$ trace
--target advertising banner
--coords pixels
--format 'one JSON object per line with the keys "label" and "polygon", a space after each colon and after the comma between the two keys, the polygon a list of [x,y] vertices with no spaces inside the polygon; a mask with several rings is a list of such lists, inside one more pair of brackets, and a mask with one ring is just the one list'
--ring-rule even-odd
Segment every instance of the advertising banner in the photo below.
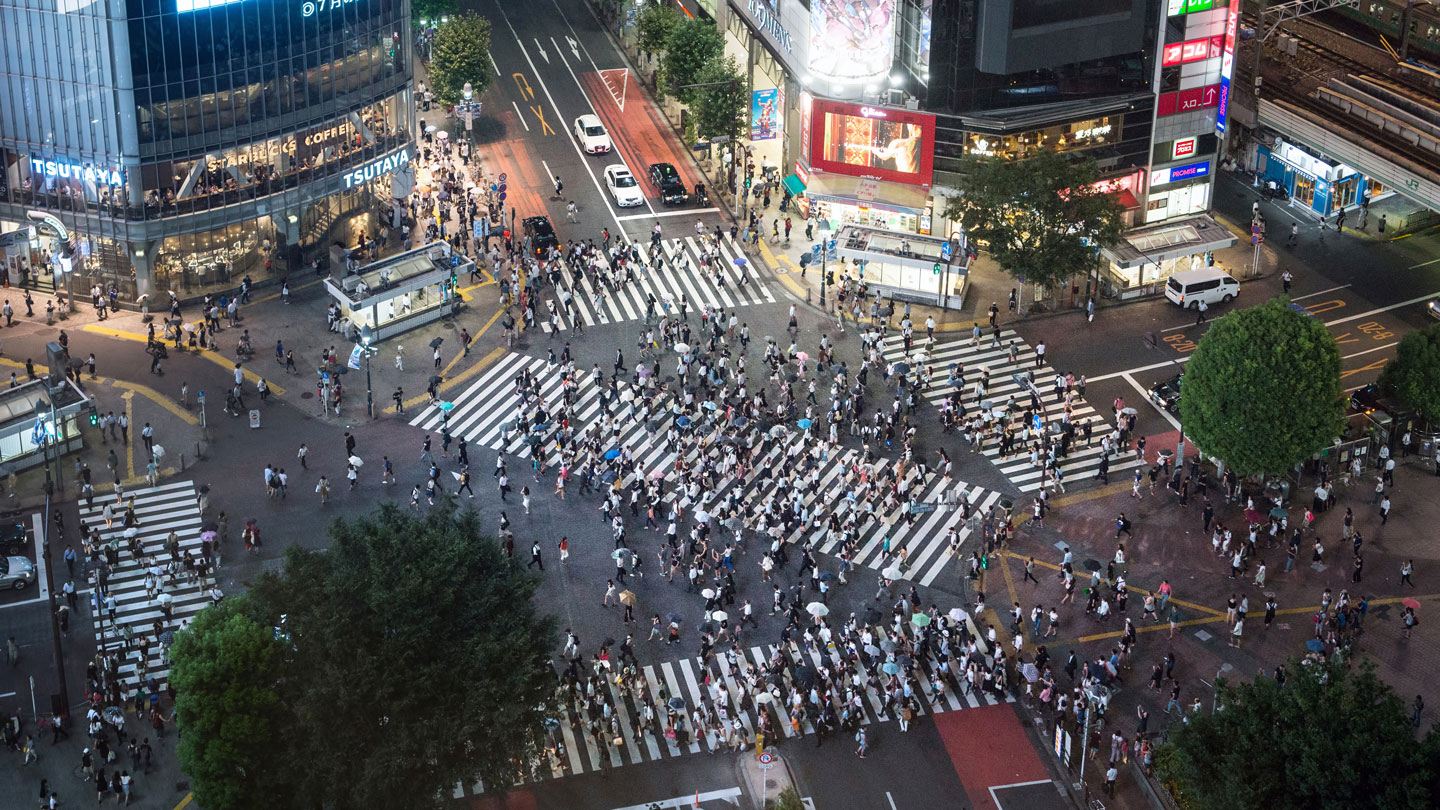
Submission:
{"label": "advertising banner", "polygon": [[750,118],[750,141],[756,141],[773,139],[778,137],[781,126],[781,110],[780,97],[778,88],[752,91]]}
{"label": "advertising banner", "polygon": [[809,60],[810,73],[818,77],[834,81],[867,81],[888,76],[892,63],[895,23],[896,0],[813,0],[810,13],[811,29]]}
{"label": "advertising banner", "polygon": [[811,168],[815,170],[928,187],[932,179],[935,120],[934,115],[893,108],[879,108],[815,99],[811,103],[812,149]]}

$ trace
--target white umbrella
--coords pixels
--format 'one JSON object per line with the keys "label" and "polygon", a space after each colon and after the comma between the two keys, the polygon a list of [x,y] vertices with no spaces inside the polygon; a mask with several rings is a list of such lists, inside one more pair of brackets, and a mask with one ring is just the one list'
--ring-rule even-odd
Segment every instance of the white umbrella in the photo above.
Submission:
{"label": "white umbrella", "polygon": [[158,462],[165,456],[166,452],[164,447],[157,444],[153,446],[152,453],[154,459]]}
{"label": "white umbrella", "polygon": [[774,702],[775,698],[770,692],[758,692],[754,697],[754,701],[759,704],[768,704]]}
{"label": "white umbrella", "polygon": [[903,572],[895,566],[891,566],[882,570],[882,574],[886,579],[895,580],[902,579],[904,576]]}
{"label": "white umbrella", "polygon": [[728,614],[722,610],[717,610],[710,613],[710,620],[718,622],[723,622],[728,620]]}
{"label": "white umbrella", "polygon": [[700,523],[708,523],[711,518],[711,514],[703,510],[698,510],[694,516],[696,521]]}
{"label": "white umbrella", "polygon": [[681,342],[675,344],[673,348],[678,354],[686,354],[691,351],[691,347],[685,343]]}
{"label": "white umbrella", "polygon": [[715,597],[716,593],[712,588],[706,588],[701,591],[701,596],[706,599],[710,599]]}
{"label": "white umbrella", "polygon": [[449,138],[449,132],[442,130],[436,133],[436,137],[439,139],[444,140]]}
{"label": "white umbrella", "polygon": [[959,622],[965,622],[967,617],[965,612],[962,608],[956,607],[949,612],[949,617],[952,621]]}
{"label": "white umbrella", "polygon": [[352,465],[358,468],[363,466],[364,461],[359,457],[353,455],[349,457],[348,462]]}
{"label": "white umbrella", "polygon": [[818,602],[812,602],[806,606],[806,612],[817,618],[826,616],[829,612],[828,607],[822,603]]}

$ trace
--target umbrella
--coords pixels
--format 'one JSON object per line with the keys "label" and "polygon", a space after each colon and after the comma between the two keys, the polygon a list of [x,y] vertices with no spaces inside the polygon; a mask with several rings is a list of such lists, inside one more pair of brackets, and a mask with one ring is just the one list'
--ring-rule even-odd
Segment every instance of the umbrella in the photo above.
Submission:
{"label": "umbrella", "polygon": [[691,423],[691,419],[687,416],[682,416],[678,418],[677,417],[676,422],[677,426],[682,427],[688,427]]}
{"label": "umbrella", "polygon": [[896,662],[888,661],[882,665],[882,671],[889,675],[897,675],[901,669]]}
{"label": "umbrella", "polygon": [[1121,410],[1121,414],[1128,415],[1136,415],[1137,413],[1136,409],[1132,407],[1126,407]]}
{"label": "umbrella", "polygon": [[895,364],[893,368],[894,373],[899,374],[905,374],[910,371],[910,367],[908,363],[901,362]]}
{"label": "umbrella", "polygon": [[1101,566],[1098,560],[1091,558],[1085,560],[1082,564],[1085,569],[1094,572],[1100,570]]}
{"label": "umbrella", "polygon": [[428,344],[432,349],[437,348],[444,342],[444,337],[437,337]]}
{"label": "umbrella", "polygon": [[1040,674],[1037,667],[1032,663],[1027,662],[1022,667],[1022,674],[1028,682],[1033,683],[1038,680]]}
{"label": "umbrella", "polygon": [[704,510],[697,510],[694,514],[694,519],[699,523],[708,523],[712,516],[710,513]]}
{"label": "umbrella", "polygon": [[712,411],[716,411],[718,408],[717,404],[713,401],[708,400],[702,403],[702,407],[707,410]]}
{"label": "umbrella", "polygon": [[1402,601],[1402,605],[1405,607],[1418,610],[1421,606],[1419,601],[1413,598],[1407,598]]}
{"label": "umbrella", "polygon": [[806,612],[817,618],[826,616],[829,612],[829,608],[821,602],[812,602],[806,606]]}
{"label": "umbrella", "polygon": [[912,362],[921,363],[928,359],[927,353],[923,351],[917,351],[912,354],[911,358]]}
{"label": "umbrella", "polygon": [[606,460],[613,460],[617,458],[621,455],[621,451],[617,448],[612,448],[603,455]]}
{"label": "umbrella", "polygon": [[424,130],[428,133],[433,133],[437,131],[438,127],[432,124],[426,126]]}
{"label": "umbrella", "polygon": [[435,137],[439,139],[444,140],[449,138],[449,132],[442,130],[435,133]]}
{"label": "umbrella", "polygon": [[608,484],[614,482],[618,477],[618,472],[612,469],[605,472],[602,477],[603,482]]}
{"label": "umbrella", "polygon": [[1160,450],[1158,454],[1161,458],[1171,458],[1174,454],[1174,450],[1167,448]]}
{"label": "umbrella", "polygon": [[624,549],[617,549],[611,554],[612,559],[620,560],[629,556],[628,550]]}
{"label": "umbrella", "polygon": [[1256,510],[1250,509],[1245,509],[1245,517],[1247,521],[1252,524],[1258,524],[1266,522],[1264,516]]}
{"label": "umbrella", "polygon": [[799,419],[796,425],[802,429],[808,429],[813,425],[813,421],[809,419]]}
{"label": "umbrella", "polygon": [[363,461],[360,457],[352,455],[348,459],[348,463],[358,468],[359,467],[363,466]]}
{"label": "umbrella", "polygon": [[966,619],[966,614],[962,608],[956,607],[949,612],[950,619],[956,622],[964,622]]}
{"label": "umbrella", "polygon": [[[439,375],[432,375],[427,382],[431,385],[439,385],[443,381],[443,377]],[[436,341],[443,341],[443,338],[437,338]],[[438,346],[438,343],[431,345]]]}
{"label": "umbrella", "polygon": [[893,653],[896,649],[896,645],[894,641],[889,639],[885,639],[879,644],[881,650],[887,653]]}
{"label": "umbrella", "polygon": [[685,707],[685,703],[684,698],[677,696],[671,698],[667,701],[667,705],[672,709],[676,711],[682,711]]}
{"label": "umbrella", "polygon": [[825,571],[827,572],[822,572],[818,575],[818,579],[822,581],[828,581],[833,580],[834,576],[831,572]]}
{"label": "umbrella", "polygon": [[904,576],[903,572],[895,566],[891,566],[882,570],[882,576],[887,579],[894,580],[902,579]]}
{"label": "umbrella", "polygon": [[672,612],[667,615],[668,620],[673,623],[679,623],[682,619],[677,614]]}
{"label": "umbrella", "polygon": [[748,262],[746,258],[742,256],[740,257],[736,257],[733,261],[734,264],[739,267],[744,267]]}
{"label": "umbrella", "polygon": [[629,606],[634,606],[637,601],[637,597],[635,593],[627,589],[623,591],[619,594],[619,601],[623,604]]}
{"label": "umbrella", "polygon": [[754,695],[754,702],[761,704],[768,704],[774,702],[774,695],[769,692],[763,691]]}
{"label": "umbrella", "polygon": [[796,353],[796,355],[799,360],[803,362],[808,362],[810,358],[809,353],[802,351]]}
{"label": "umbrella", "polygon": [[872,656],[872,657],[880,655],[881,651],[879,648],[873,645],[866,645],[863,649],[866,654]]}
{"label": "umbrella", "polygon": [[724,622],[728,620],[728,614],[724,611],[719,610],[713,611],[710,615],[711,621]]}
{"label": "umbrella", "polygon": [[1287,516],[1287,511],[1279,506],[1269,511],[1270,517],[1277,518],[1283,518]]}
{"label": "umbrella", "polygon": [[701,591],[701,596],[706,599],[711,599],[715,597],[716,593],[712,588],[706,588]]}
{"label": "umbrella", "polygon": [[926,627],[931,623],[931,619],[929,615],[924,613],[915,613],[911,619],[911,623],[917,627]]}
{"label": "umbrella", "polygon": [[673,348],[678,354],[687,354],[691,351],[691,347],[685,343],[681,342],[675,344]]}
{"label": "umbrella", "polygon": [[155,444],[152,449],[152,456],[157,462],[165,456],[166,452],[165,448],[161,445]]}
{"label": "umbrella", "polygon": [[1325,646],[1324,642],[1318,639],[1310,639],[1306,644],[1307,649],[1313,652],[1322,652],[1325,650]]}

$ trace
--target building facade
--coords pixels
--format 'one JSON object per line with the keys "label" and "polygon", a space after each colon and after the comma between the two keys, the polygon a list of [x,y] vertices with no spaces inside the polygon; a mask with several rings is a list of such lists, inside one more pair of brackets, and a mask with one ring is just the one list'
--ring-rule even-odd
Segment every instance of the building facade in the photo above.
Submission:
{"label": "building facade", "polygon": [[96,284],[119,288],[123,300],[170,291],[185,299],[291,271],[335,241],[352,246],[414,183],[406,169],[415,155],[409,3],[405,0],[26,0],[0,5],[0,30],[8,39],[0,82],[0,158],[5,170],[0,190],[0,249],[12,283],[22,279],[85,291]]}

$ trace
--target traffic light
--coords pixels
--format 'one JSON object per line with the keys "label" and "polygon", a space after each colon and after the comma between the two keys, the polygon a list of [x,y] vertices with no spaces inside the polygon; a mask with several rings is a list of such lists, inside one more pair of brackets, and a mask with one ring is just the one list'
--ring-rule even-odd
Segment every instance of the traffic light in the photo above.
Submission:
{"label": "traffic light", "polygon": [[92,426],[98,426],[98,412],[92,411],[89,415],[89,424]]}
{"label": "traffic light", "polygon": [[935,263],[932,269],[933,274],[938,275],[941,273],[941,264]]}

